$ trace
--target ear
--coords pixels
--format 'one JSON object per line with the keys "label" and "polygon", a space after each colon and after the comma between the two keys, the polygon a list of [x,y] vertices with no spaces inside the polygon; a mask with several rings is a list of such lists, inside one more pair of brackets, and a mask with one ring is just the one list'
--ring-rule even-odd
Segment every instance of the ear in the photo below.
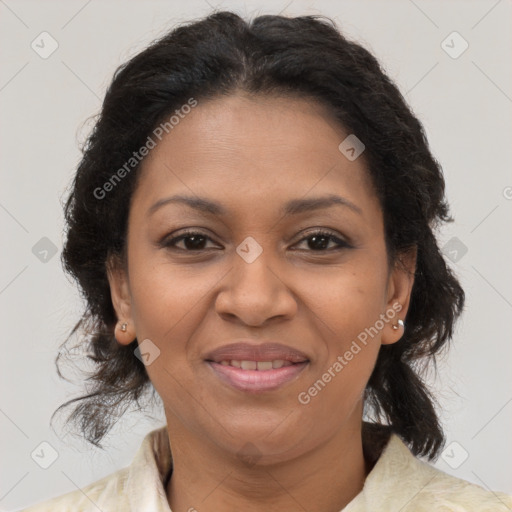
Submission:
{"label": "ear", "polygon": [[127,345],[133,341],[136,337],[134,324],[132,316],[131,299],[127,270],[119,255],[109,255],[106,263],[107,275],[110,287],[112,303],[115,310],[118,321],[115,327],[115,337],[118,342],[123,345]]}
{"label": "ear", "polygon": [[417,247],[415,246],[399,254],[396,262],[389,276],[386,310],[386,316],[389,320],[382,331],[381,344],[391,344],[395,343],[401,339],[405,331],[406,326],[398,320],[404,321],[409,307],[416,267],[417,255]]}

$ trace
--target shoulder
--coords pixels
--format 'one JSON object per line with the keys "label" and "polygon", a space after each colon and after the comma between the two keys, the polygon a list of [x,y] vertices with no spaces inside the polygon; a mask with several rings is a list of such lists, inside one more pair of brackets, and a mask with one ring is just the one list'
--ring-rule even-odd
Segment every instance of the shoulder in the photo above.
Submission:
{"label": "shoulder", "polygon": [[423,497],[419,494],[418,500],[426,510],[431,510],[433,506],[437,506],[439,510],[455,510],[477,512],[504,512],[512,510],[512,496],[502,492],[496,491],[488,490],[478,485],[448,474],[432,466],[421,461],[417,461],[420,465],[426,466],[425,475],[428,475],[428,481]]}
{"label": "shoulder", "polygon": [[145,437],[130,466],[121,469],[87,486],[24,509],[19,512],[120,512],[148,510],[159,511],[168,509],[163,483],[172,468],[172,457],[166,427],[151,432]]}
{"label": "shoulder", "polygon": [[383,453],[371,476],[367,502],[374,500],[375,510],[400,510],[404,512],[506,512],[512,510],[512,496],[502,492],[489,490],[475,484],[451,475],[415,457],[409,449],[398,436],[393,435]]}
{"label": "shoulder", "polygon": [[62,495],[24,509],[19,512],[96,512],[100,510],[111,512],[115,510],[122,510],[126,509],[123,501],[124,497],[128,474],[128,469],[124,468],[93,483],[83,488],[72,491]]}
{"label": "shoulder", "polygon": [[418,460],[418,464],[427,468],[416,469],[416,474],[420,476],[418,483],[426,482],[424,488],[418,489],[417,494],[412,500],[410,507],[405,510],[418,512],[437,510],[441,511],[480,512],[506,512],[512,510],[512,496],[502,492],[489,490],[475,484],[448,474],[430,465]]}

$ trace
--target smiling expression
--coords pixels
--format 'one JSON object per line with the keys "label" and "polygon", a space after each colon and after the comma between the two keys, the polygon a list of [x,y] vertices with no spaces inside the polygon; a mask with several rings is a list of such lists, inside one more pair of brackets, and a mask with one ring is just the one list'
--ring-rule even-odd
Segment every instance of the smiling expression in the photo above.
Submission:
{"label": "smiling expression", "polygon": [[[127,333],[115,332],[119,343],[150,340],[161,353],[147,368],[148,375],[162,399],[170,431],[193,433],[234,454],[249,440],[256,443],[264,461],[285,460],[315,448],[335,435],[342,425],[360,426],[363,394],[382,344],[396,343],[403,333],[387,323],[308,406],[300,403],[296,398],[318,380],[364,329],[374,325],[379,316],[398,303],[403,307],[399,317],[405,318],[412,285],[411,275],[388,265],[381,207],[372,186],[363,155],[351,162],[337,148],[348,135],[316,102],[295,98],[234,95],[201,102],[147,156],[142,165],[140,178],[131,202],[128,224],[127,266],[109,274],[113,302],[119,319],[130,324]],[[221,348],[244,340],[245,345]],[[292,354],[301,354],[294,362]]]}

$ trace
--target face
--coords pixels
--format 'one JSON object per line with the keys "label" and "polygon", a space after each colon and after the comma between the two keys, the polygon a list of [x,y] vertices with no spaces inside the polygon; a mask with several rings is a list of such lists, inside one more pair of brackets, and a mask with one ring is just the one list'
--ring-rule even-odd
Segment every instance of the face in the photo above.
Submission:
{"label": "face", "polygon": [[[109,274],[113,302],[120,321],[129,323],[126,333],[116,330],[117,341],[128,344],[136,337],[147,355],[147,373],[164,403],[169,430],[203,439],[227,453],[241,454],[249,442],[255,444],[262,463],[290,459],[322,445],[343,427],[360,429],[363,393],[382,344],[397,343],[404,331],[392,327],[406,315],[412,284],[411,275],[400,268],[388,267],[382,211],[370,181],[363,155],[351,162],[337,147],[349,135],[317,104],[303,99],[254,97],[238,94],[200,103],[163,138],[144,160],[139,183],[132,199],[128,223],[127,268],[118,267]],[[197,207],[169,198],[179,195],[216,204],[195,202]],[[405,266],[414,271],[414,257],[404,258]],[[246,346],[225,347],[245,340]]]}

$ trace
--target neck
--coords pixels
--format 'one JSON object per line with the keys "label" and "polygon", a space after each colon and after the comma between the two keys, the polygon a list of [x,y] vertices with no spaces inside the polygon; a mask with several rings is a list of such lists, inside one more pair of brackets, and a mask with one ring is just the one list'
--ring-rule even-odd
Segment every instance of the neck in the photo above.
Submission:
{"label": "neck", "polygon": [[264,510],[270,512],[288,510],[310,510],[330,512],[342,510],[362,490],[366,477],[372,466],[364,457],[360,416],[359,422],[341,429],[330,439],[311,450],[289,460],[269,464],[244,462],[232,454],[227,454],[212,443],[179,428],[179,424],[168,421],[170,439],[180,440],[172,444],[173,471],[166,490],[172,512],[217,511],[240,511],[254,512]]}

